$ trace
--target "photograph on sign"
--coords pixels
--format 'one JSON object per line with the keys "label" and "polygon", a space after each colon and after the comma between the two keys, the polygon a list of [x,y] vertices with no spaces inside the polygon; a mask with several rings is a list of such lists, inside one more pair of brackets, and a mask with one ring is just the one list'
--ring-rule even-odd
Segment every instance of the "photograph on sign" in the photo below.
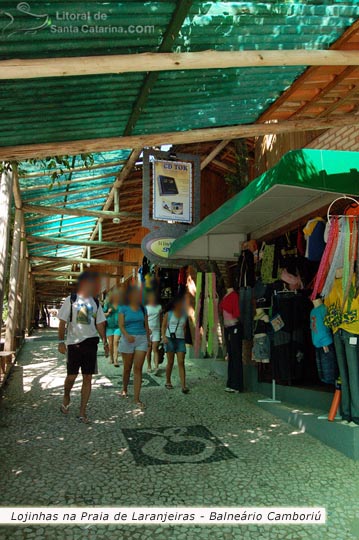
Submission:
{"label": "photograph on sign", "polygon": [[192,222],[192,165],[188,162],[184,162],[164,160],[153,160],[153,219],[157,220],[190,223]]}

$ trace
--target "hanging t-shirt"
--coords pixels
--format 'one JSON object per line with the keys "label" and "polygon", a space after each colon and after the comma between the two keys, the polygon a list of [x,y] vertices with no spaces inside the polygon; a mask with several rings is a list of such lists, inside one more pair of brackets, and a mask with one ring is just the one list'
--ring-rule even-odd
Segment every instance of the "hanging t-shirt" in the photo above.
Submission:
{"label": "hanging t-shirt", "polygon": [[327,314],[327,307],[323,304],[313,308],[310,313],[311,328],[312,340],[313,344],[316,348],[320,348],[328,346],[333,343],[333,339],[331,330],[325,325],[324,320]]}
{"label": "hanging t-shirt", "polygon": [[126,331],[129,335],[146,335],[145,320],[145,308],[139,307],[135,312],[131,307],[126,305],[121,307],[121,312],[124,316],[124,324]]}
{"label": "hanging t-shirt", "polygon": [[58,313],[58,318],[67,323],[67,334],[66,341],[67,345],[71,345],[83,342],[84,340],[98,336],[96,325],[105,322],[106,318],[100,305],[98,306],[93,298],[84,298],[78,295],[72,304],[72,317],[70,317],[71,313],[71,296],[67,297]]}
{"label": "hanging t-shirt", "polygon": [[160,316],[162,309],[161,305],[152,306],[147,304],[146,309],[148,317],[148,322],[149,326],[152,331],[160,330]]}
{"label": "hanging t-shirt", "polygon": [[325,221],[322,217],[317,217],[313,219],[308,221],[303,231],[305,235],[306,243],[306,250],[305,255],[308,260],[318,262],[321,258],[323,254],[325,247],[324,232],[325,234]]}
{"label": "hanging t-shirt", "polygon": [[343,294],[342,278],[336,278],[329,294],[325,299],[325,303],[328,309],[325,319],[325,324],[335,333],[339,328],[353,334],[359,335],[359,297],[355,297],[355,275],[351,284],[348,300],[347,299],[343,308],[342,304],[344,292]]}

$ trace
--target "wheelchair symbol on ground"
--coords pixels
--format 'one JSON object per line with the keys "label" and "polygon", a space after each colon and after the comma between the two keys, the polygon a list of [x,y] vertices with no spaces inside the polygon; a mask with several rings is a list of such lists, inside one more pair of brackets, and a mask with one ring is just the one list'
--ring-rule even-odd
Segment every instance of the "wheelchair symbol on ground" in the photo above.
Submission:
{"label": "wheelchair symbol on ground", "polygon": [[161,464],[190,463],[208,463],[235,458],[234,454],[216,437],[204,426],[194,425],[196,426],[127,429],[122,430],[129,446],[131,452],[137,464],[143,466]]}

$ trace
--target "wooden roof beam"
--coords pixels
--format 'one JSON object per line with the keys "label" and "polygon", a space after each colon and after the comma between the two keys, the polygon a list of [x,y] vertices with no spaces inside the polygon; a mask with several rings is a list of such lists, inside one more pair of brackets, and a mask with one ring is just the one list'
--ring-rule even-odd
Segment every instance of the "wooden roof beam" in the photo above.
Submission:
{"label": "wooden roof beam", "polygon": [[63,215],[91,217],[107,219],[122,218],[140,219],[143,217],[138,214],[134,214],[130,212],[120,212],[116,213],[111,211],[92,211],[88,209],[73,208],[59,207],[61,208],[55,207],[37,205],[23,204],[23,211],[26,213],[32,213],[46,215]]}
{"label": "wooden roof beam", "polygon": [[109,241],[81,240],[74,240],[67,237],[52,237],[36,235],[27,236],[27,241],[32,244],[44,244],[58,245],[60,244],[74,246],[82,246],[105,247],[121,249],[133,249],[140,248],[142,244],[133,243]]}
{"label": "wooden roof beam", "polygon": [[281,66],[340,66],[359,65],[359,57],[357,51],[345,50],[323,50],[291,49],[289,50],[269,50],[221,51],[209,50],[198,52],[189,52],[181,53],[163,52],[81,57],[25,59],[13,59],[0,61],[0,80],[51,77],[81,76],[90,75],[141,72],[147,73],[152,72],[209,69],[220,69],[246,67]]}
{"label": "wooden roof beam", "polygon": [[71,265],[76,264],[81,264],[100,265],[98,266],[104,265],[117,267],[128,266],[138,266],[138,262],[120,261],[113,260],[107,259],[90,259],[81,257],[77,258],[54,257],[50,256],[33,256],[30,260],[39,261],[46,261],[50,263],[54,262],[57,266],[67,264]]}
{"label": "wooden roof beam", "polygon": [[201,161],[200,168],[202,171],[226,146],[230,143],[230,139],[225,139],[215,146],[213,150]]}
{"label": "wooden roof beam", "polygon": [[[165,144],[189,144],[227,139],[246,138],[274,134],[327,129],[334,127],[354,126],[359,124],[359,117],[351,114],[337,115],[327,118],[298,119],[286,121],[236,125],[223,127],[197,129],[186,131],[180,131],[140,135],[133,135],[126,137],[116,137],[63,142],[43,143],[0,148],[0,160],[6,161],[45,157],[49,155],[70,154],[107,151],[125,147],[131,147],[137,149],[131,154],[131,158],[121,171],[115,184],[116,187],[120,187],[123,180],[134,165],[143,147]],[[113,196],[111,192],[105,207],[109,208],[112,204]],[[62,209],[56,213],[62,213]]]}

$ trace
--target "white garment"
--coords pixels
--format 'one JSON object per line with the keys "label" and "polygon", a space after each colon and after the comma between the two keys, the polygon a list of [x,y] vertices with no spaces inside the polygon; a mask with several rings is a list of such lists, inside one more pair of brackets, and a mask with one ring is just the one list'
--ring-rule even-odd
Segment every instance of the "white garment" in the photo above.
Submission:
{"label": "white garment", "polygon": [[166,337],[171,337],[171,333],[176,333],[176,338],[181,339],[185,339],[185,328],[187,319],[187,315],[183,315],[179,318],[176,317],[173,312],[168,312],[168,319],[167,324]]}
{"label": "white garment", "polygon": [[95,325],[105,322],[106,318],[104,314],[101,306],[97,307],[96,303],[93,298],[87,298],[87,299],[77,296],[72,305],[72,320],[70,321],[71,298],[69,295],[65,300],[61,308],[58,313],[58,318],[67,323],[67,330],[66,343],[69,345],[80,343],[84,340],[99,336]]}
{"label": "white garment", "polygon": [[162,309],[161,305],[152,306],[148,305],[147,304],[146,309],[148,317],[148,322],[149,328],[153,331],[160,330],[160,316]]}

